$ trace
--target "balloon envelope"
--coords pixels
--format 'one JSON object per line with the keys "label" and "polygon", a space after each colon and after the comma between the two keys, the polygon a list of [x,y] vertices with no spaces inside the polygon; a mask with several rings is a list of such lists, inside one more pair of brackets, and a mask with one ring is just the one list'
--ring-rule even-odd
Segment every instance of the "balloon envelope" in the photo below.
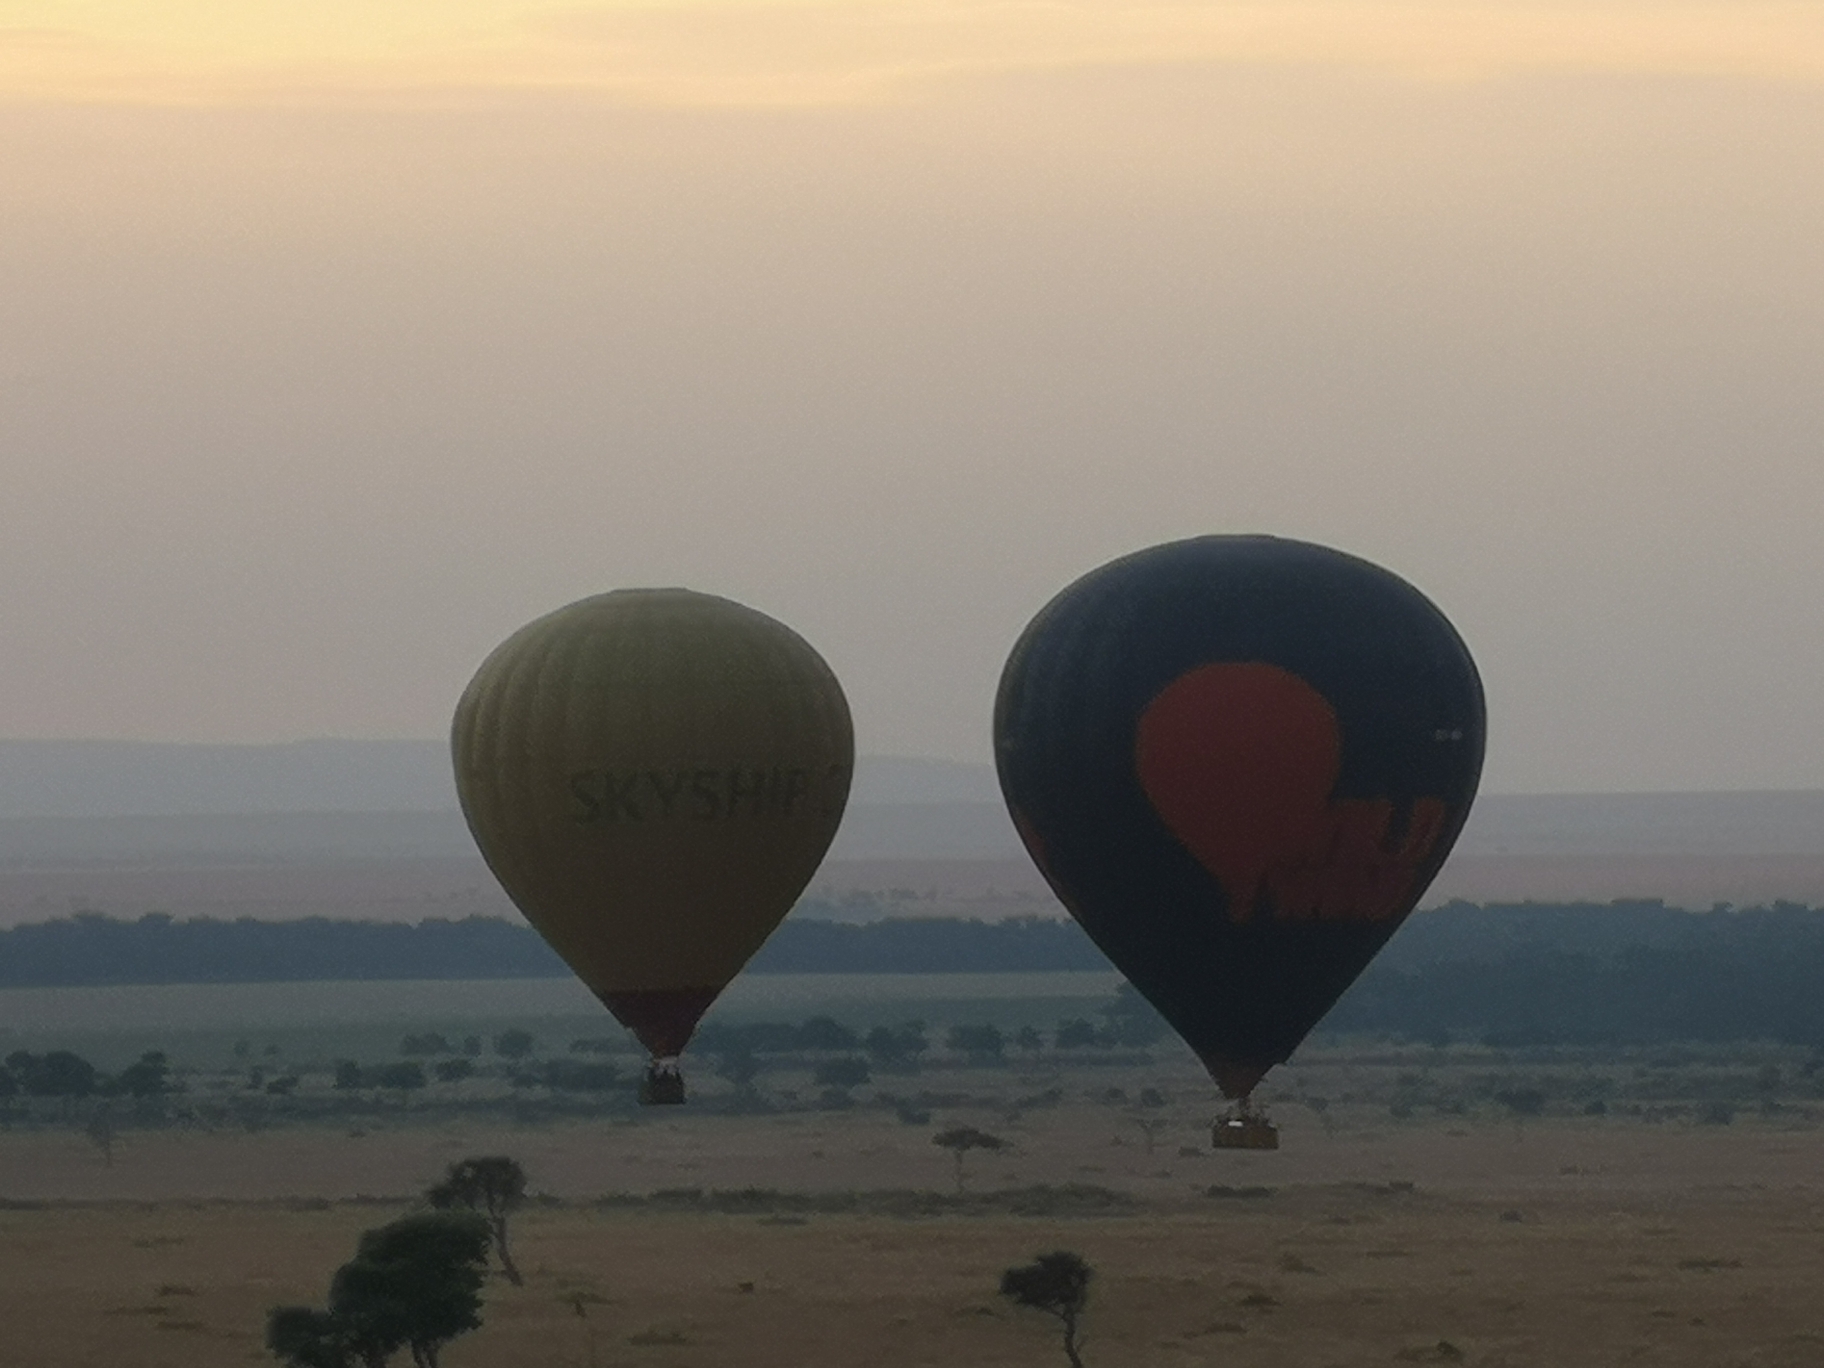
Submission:
{"label": "balloon envelope", "polygon": [[457,787],[464,814],[487,863],[522,912],[615,1016],[659,1058],[679,1054],[708,1006],[790,909],[815,871],[840,821],[854,763],[851,721],[841,688],[822,658],[788,627],[737,602],[680,589],[618,591],[579,601],[535,621],[508,638],[483,664],[459,702],[452,731]]}
{"label": "balloon envelope", "polygon": [[1152,548],[1103,566],[1062,591],[1030,624],[1007,661],[995,709],[996,759],[1003,791],[1026,846],[1064,904],[1106,954],[1198,1053],[1227,1096],[1244,1098],[1272,1065],[1284,1061],[1398,927],[1436,873],[1470,810],[1483,755],[1485,705],[1468,650],[1443,615],[1410,585],[1372,564],[1319,546],[1267,537],[1207,537]]}

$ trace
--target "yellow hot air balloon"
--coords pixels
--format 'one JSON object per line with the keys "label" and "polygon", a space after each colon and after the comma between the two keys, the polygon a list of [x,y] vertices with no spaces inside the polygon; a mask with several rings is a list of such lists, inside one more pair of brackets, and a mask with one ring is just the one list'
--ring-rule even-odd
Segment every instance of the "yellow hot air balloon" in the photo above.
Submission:
{"label": "yellow hot air balloon", "polygon": [[852,725],[840,684],[817,652],[786,625],[733,601],[682,589],[638,589],[588,597],[532,622],[507,639],[484,662],[457,705],[451,742],[461,806],[485,860],[520,910],[620,1022],[652,1053],[642,1100],[683,1101],[677,1059],[705,1011],[791,908],[815,871],[838,827],[854,765]]}

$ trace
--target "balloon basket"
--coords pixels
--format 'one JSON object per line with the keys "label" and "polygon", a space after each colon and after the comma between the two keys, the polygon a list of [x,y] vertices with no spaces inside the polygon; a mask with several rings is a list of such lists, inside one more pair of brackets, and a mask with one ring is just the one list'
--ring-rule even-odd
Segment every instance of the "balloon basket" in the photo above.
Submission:
{"label": "balloon basket", "polygon": [[1212,1145],[1214,1149],[1275,1150],[1279,1149],[1279,1134],[1277,1128],[1263,1116],[1244,1103],[1237,1109],[1223,1114],[1212,1126]]}
{"label": "balloon basket", "polygon": [[639,1090],[639,1101],[641,1105],[682,1105],[686,1100],[684,1080],[676,1062],[655,1060],[648,1065]]}

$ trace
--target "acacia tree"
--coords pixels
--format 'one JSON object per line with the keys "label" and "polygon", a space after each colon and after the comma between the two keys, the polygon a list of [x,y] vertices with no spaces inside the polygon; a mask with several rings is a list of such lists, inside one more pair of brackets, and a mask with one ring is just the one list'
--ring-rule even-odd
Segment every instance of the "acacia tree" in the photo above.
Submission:
{"label": "acacia tree", "polygon": [[92,1109],[84,1128],[85,1135],[101,1154],[105,1167],[112,1168],[114,1160],[114,1149],[117,1137],[117,1132],[110,1109],[104,1104]]}
{"label": "acacia tree", "polygon": [[974,1127],[960,1126],[942,1131],[932,1137],[932,1144],[952,1151],[955,1162],[955,1178],[957,1194],[965,1192],[965,1156],[971,1149],[980,1149],[992,1152],[1010,1148],[1008,1141]]}
{"label": "acacia tree", "polygon": [[1082,1257],[1068,1250],[1038,1256],[1033,1264],[1007,1269],[1002,1275],[999,1292],[1019,1305],[1031,1308],[1058,1319],[1062,1326],[1064,1351],[1072,1368],[1083,1368],[1079,1347],[1079,1330],[1093,1271]]}
{"label": "acacia tree", "polygon": [[451,1339],[480,1325],[480,1295],[490,1238],[485,1219],[471,1212],[439,1212],[414,1214],[362,1235],[355,1258],[338,1269],[332,1280],[327,1309],[283,1305],[268,1311],[266,1348],[293,1368],[384,1368],[396,1351],[408,1347],[417,1368],[437,1368],[440,1351]]}
{"label": "acacia tree", "polygon": [[1136,1115],[1131,1117],[1143,1136],[1144,1151],[1149,1157],[1154,1153],[1157,1139],[1170,1125],[1170,1118],[1155,1116]]}
{"label": "acacia tree", "polygon": [[755,1084],[764,1067],[749,1042],[742,1039],[736,1039],[718,1052],[716,1070],[719,1076],[732,1083],[740,1096],[750,1100],[758,1095]]}
{"label": "acacia tree", "polygon": [[303,1306],[279,1306],[269,1310],[266,1331],[266,1347],[274,1355],[293,1368],[351,1368],[354,1358],[340,1324],[329,1311]]}
{"label": "acacia tree", "polygon": [[480,1326],[480,1294],[491,1236],[484,1218],[466,1211],[413,1214],[362,1235],[355,1258],[338,1270],[330,1288],[329,1315],[341,1324],[354,1355],[371,1368],[381,1368],[399,1347],[409,1348],[415,1368],[438,1368],[439,1351],[450,1339]]}
{"label": "acacia tree", "polygon": [[524,1203],[527,1181],[523,1168],[514,1160],[505,1156],[470,1157],[452,1165],[442,1181],[428,1189],[425,1195],[431,1206],[439,1210],[465,1209],[484,1217],[505,1276],[515,1286],[523,1286],[523,1279],[511,1256],[508,1235],[508,1215]]}

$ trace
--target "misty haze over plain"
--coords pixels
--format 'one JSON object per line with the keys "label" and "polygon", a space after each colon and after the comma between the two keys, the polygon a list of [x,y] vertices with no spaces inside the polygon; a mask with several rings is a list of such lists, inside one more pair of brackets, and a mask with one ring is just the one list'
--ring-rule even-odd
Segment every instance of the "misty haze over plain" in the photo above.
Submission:
{"label": "misty haze over plain", "polygon": [[864,751],[983,760],[998,667],[1025,620],[1070,578],[1139,545],[1202,532],[1268,531],[1336,544],[1410,577],[1458,623],[1486,677],[1492,719],[1487,788],[1507,792],[1824,787],[1824,638],[1817,629],[1824,497],[1824,22],[1814,8],[1760,4],[1497,6],[1115,7],[1032,13],[898,1],[864,9],[471,5],[457,37],[424,16],[289,28],[279,10],[198,3],[154,25],[27,2],[0,40],[0,451],[8,486],[0,511],[0,735],[222,741],[437,735],[480,657],[525,619],[611,586],[680,583],[744,600],[793,624],[826,654],[849,690]]}

